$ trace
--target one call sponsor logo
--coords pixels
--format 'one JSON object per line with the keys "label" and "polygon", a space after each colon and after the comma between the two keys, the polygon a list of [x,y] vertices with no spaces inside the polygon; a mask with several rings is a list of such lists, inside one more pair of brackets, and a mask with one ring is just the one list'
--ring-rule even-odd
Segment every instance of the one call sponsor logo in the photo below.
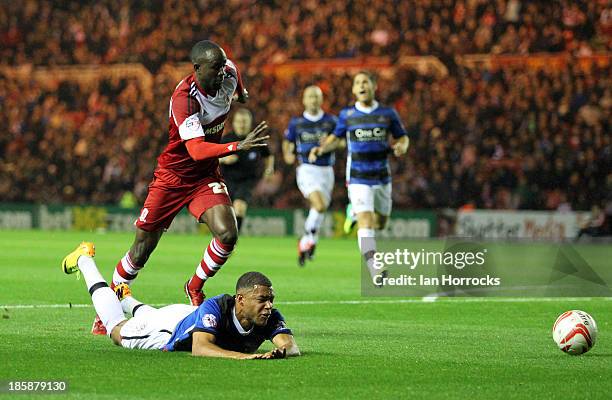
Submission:
{"label": "one call sponsor logo", "polygon": [[377,127],[371,129],[359,128],[355,129],[353,133],[357,140],[361,141],[365,141],[380,140],[386,138],[387,134],[386,128]]}
{"label": "one call sponsor logo", "polygon": [[325,136],[325,132],[319,131],[317,132],[303,132],[300,134],[300,138],[303,143],[319,143],[320,139]]}

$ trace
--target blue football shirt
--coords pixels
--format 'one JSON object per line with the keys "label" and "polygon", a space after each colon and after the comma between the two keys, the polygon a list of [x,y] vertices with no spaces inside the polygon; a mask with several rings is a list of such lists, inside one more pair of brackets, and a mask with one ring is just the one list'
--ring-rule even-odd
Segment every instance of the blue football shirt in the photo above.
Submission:
{"label": "blue football shirt", "polygon": [[307,164],[312,164],[322,166],[329,166],[333,165],[335,161],[334,152],[331,152],[319,157],[313,164],[308,161],[308,156],[313,147],[318,146],[321,139],[334,132],[338,118],[328,113],[324,113],[318,118],[313,118],[305,113],[300,117],[293,117],[290,121],[285,133],[285,139],[296,144],[296,152],[300,163]]}
{"label": "blue football shirt", "polygon": [[340,112],[334,134],[341,138],[347,137],[348,158],[347,163],[347,181],[354,184],[379,185],[391,182],[388,157],[393,152],[388,141],[389,134],[396,139],[406,135],[406,131],[401,122],[397,113],[393,108],[379,105],[376,101],[371,109],[366,109],[357,105],[345,108]]}
{"label": "blue football shirt", "polygon": [[235,298],[225,293],[208,299],[189,315],[179,322],[173,334],[164,348],[165,351],[192,351],[192,336],[194,332],[206,332],[214,335],[216,339],[214,343],[223,349],[245,353],[254,353],[265,340],[271,340],[278,334],[293,334],[286,325],[283,317],[277,309],[273,309],[266,325],[262,327],[255,326],[248,332],[240,331],[234,320],[234,312]]}

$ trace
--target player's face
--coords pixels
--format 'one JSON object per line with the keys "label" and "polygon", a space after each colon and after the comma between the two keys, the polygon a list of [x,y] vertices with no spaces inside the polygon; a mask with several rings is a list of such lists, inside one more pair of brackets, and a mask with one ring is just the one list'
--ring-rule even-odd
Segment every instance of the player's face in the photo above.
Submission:
{"label": "player's face", "polygon": [[309,87],[304,91],[303,98],[303,104],[306,110],[310,112],[317,112],[321,107],[323,100],[323,96],[321,90],[317,87]]}
{"label": "player's face", "polygon": [[223,50],[219,50],[221,51],[210,54],[203,58],[194,66],[197,79],[200,84],[207,92],[212,92],[220,89],[225,76],[225,66],[227,59]]}
{"label": "player's face", "polygon": [[358,101],[364,103],[370,103],[373,101],[376,87],[375,85],[368,76],[368,75],[360,73],[355,76],[352,89],[353,94]]}
{"label": "player's face", "polygon": [[256,326],[265,326],[271,314],[274,300],[274,292],[272,287],[262,286],[257,285],[254,289],[244,295],[244,312],[248,319],[250,319]]}
{"label": "player's face", "polygon": [[250,115],[246,113],[240,112],[235,114],[232,121],[234,130],[237,135],[241,136],[245,136],[251,131],[252,125],[252,119]]}

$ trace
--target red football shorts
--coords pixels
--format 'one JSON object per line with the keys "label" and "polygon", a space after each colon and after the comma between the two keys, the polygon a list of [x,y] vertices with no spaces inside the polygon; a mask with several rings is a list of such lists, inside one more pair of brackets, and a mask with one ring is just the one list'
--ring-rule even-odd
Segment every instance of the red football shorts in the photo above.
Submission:
{"label": "red football shorts", "polygon": [[179,177],[166,170],[157,170],[153,181],[149,186],[149,190],[140,215],[134,224],[139,228],[145,231],[150,232],[169,228],[174,218],[184,206],[188,207],[189,212],[198,220],[207,209],[220,204],[231,205],[232,203],[227,191],[225,184],[219,175],[206,178],[195,183],[183,183]]}

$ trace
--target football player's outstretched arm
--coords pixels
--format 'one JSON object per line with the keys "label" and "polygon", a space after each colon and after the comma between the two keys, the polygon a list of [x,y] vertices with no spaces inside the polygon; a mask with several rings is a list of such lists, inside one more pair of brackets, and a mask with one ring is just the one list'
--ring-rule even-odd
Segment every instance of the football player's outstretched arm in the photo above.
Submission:
{"label": "football player's outstretched arm", "polygon": [[191,158],[196,161],[200,161],[212,158],[221,158],[236,152],[239,142],[225,143],[212,143],[206,142],[202,136],[187,140],[185,143],[186,148]]}
{"label": "football player's outstretched arm", "polygon": [[268,146],[266,142],[269,136],[262,136],[268,127],[265,121],[263,121],[241,141],[228,143],[214,143],[206,142],[203,137],[197,137],[186,141],[185,145],[191,158],[196,161],[200,161],[211,158],[221,158],[234,153],[240,150],[248,150],[254,147]]}
{"label": "football player's outstretched arm", "polygon": [[237,150],[248,150],[254,147],[260,147],[267,146],[267,139],[269,138],[269,134],[264,136],[264,134],[268,128],[266,121],[263,121],[259,124],[250,132],[247,135],[242,141],[238,142]]}
{"label": "football player's outstretched arm", "polygon": [[294,339],[293,335],[289,334],[284,334],[280,333],[273,337],[272,342],[277,348],[281,350],[285,350],[286,357],[296,356],[300,356],[301,354],[299,349]]}
{"label": "football player's outstretched arm", "polygon": [[262,358],[263,354],[249,354],[227,350],[223,349],[215,344],[215,336],[206,332],[193,332],[192,351],[192,355],[206,357],[215,357],[239,359],[253,359]]}

